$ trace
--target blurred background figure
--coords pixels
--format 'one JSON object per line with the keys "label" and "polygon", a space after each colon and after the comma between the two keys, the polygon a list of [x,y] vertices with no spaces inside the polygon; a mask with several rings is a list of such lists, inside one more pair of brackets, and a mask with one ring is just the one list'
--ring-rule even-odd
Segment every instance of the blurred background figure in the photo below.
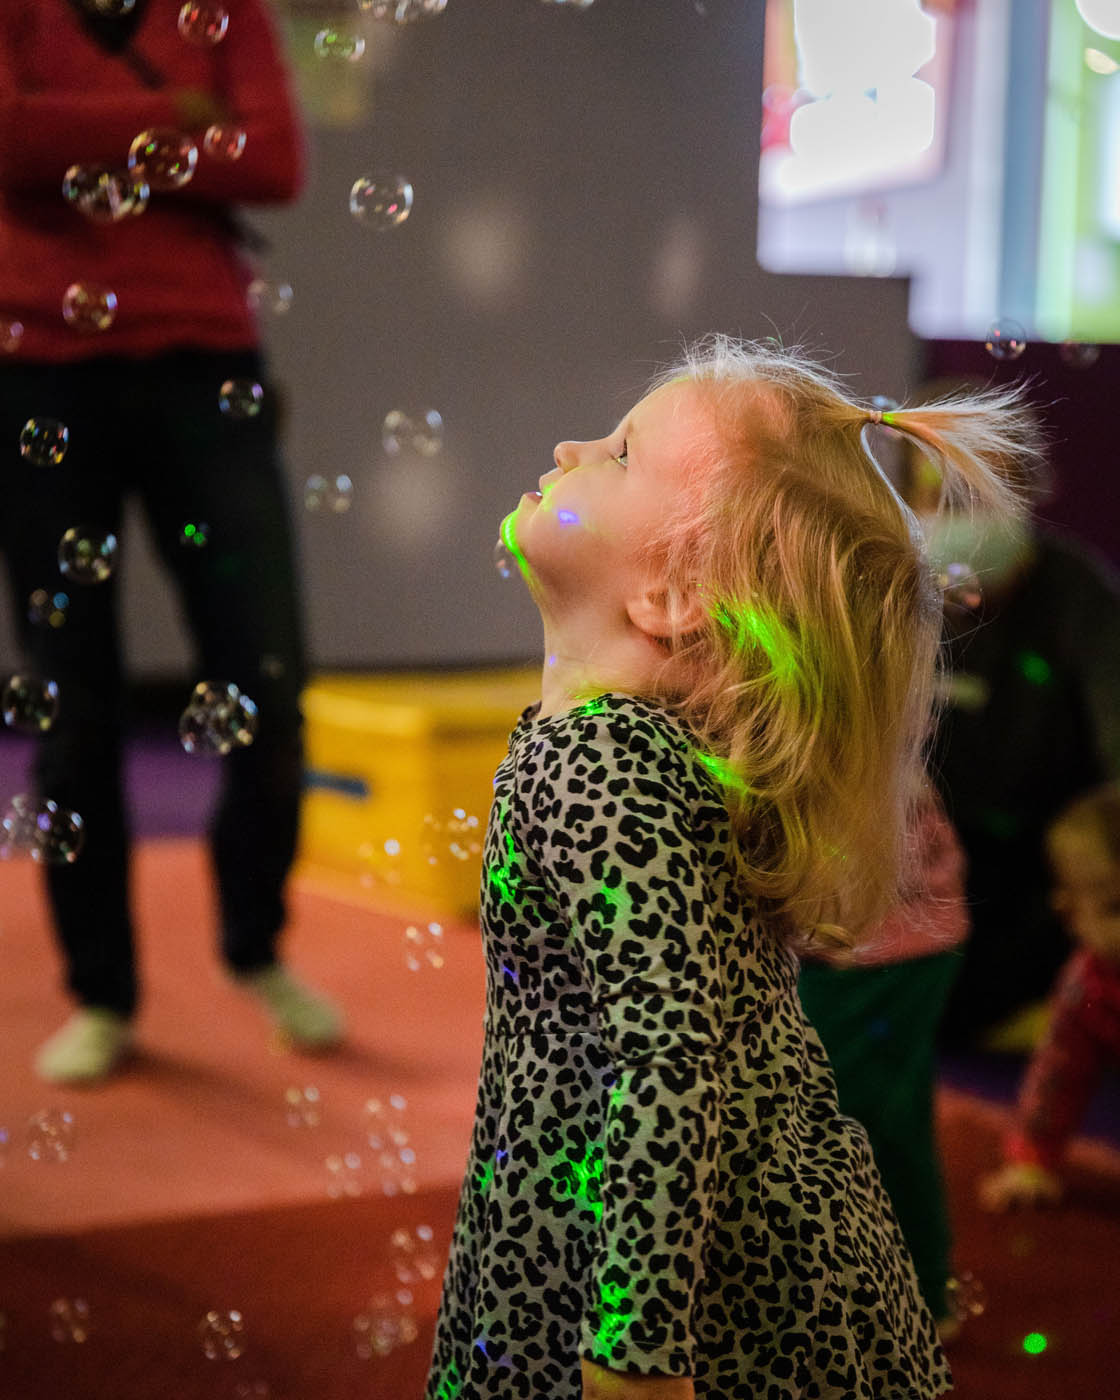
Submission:
{"label": "blurred background figure", "polygon": [[1060,1170],[1070,1140],[1078,1130],[1093,1093],[1106,1067],[1120,1064],[1120,786],[1109,783],[1080,798],[1065,809],[1047,832],[1047,846],[1054,877],[1053,904],[1075,947],[1061,969],[1052,998],[1050,1027],[1030,1060],[1020,1091],[1016,1124],[1004,1139],[1005,1166],[981,1181],[978,1199],[990,1211],[1020,1204],[1056,1203],[1062,1196]]}
{"label": "blurred background figure", "polygon": [[299,700],[305,669],[292,539],[277,453],[275,399],[266,377],[247,293],[250,277],[232,201],[289,202],[302,181],[301,133],[267,9],[259,0],[229,0],[228,6],[182,5],[179,0],[29,0],[0,14],[0,304],[19,331],[19,353],[0,364],[0,436],[10,461],[0,488],[0,534],[31,684],[58,686],[58,714],[39,742],[36,797],[81,816],[85,839],[76,859],[47,863],[47,885],[68,985],[80,1009],[38,1053],[37,1071],[51,1081],[95,1082],[113,1069],[129,1048],[138,992],[129,899],[129,826],[121,775],[125,678],[119,639],[116,562],[123,501],[134,494],[145,513],[156,553],[175,584],[197,652],[197,674],[222,690],[235,685],[250,704],[195,712],[194,746],[229,754],[211,840],[220,904],[222,958],[294,1044],[310,1048],[333,1044],[342,1033],[339,1012],[292,977],[278,960],[277,941],[285,919],[283,888],[296,843],[302,766]]}
{"label": "blurred background figure", "polygon": [[[1045,1001],[1072,945],[1050,902],[1044,831],[1070,800],[1104,782],[1120,777],[1120,584],[1107,562],[1072,538],[1034,520],[1019,528],[992,530],[982,518],[949,517],[929,523],[931,555],[960,581],[947,589],[948,672],[946,701],[931,769],[967,856],[966,896],[973,926],[940,1023],[939,1039],[945,1049],[976,1045],[1012,1051],[1030,1048],[1042,1030]],[[903,445],[902,491],[921,517],[926,507],[925,460],[911,445]],[[1039,476],[1030,482],[1037,507],[1048,498],[1049,483]],[[919,397],[928,399],[960,384],[929,384]]]}
{"label": "blurred background figure", "polygon": [[951,1270],[952,1234],[935,1132],[934,1105],[936,1031],[960,961],[958,948],[969,932],[964,897],[964,854],[934,789],[925,793],[911,838],[913,894],[847,962],[804,961],[798,989],[806,1015],[821,1036],[835,1075],[840,1109],[866,1127],[876,1162],[913,1257],[922,1293],[946,1341],[959,1329],[947,1296]]}

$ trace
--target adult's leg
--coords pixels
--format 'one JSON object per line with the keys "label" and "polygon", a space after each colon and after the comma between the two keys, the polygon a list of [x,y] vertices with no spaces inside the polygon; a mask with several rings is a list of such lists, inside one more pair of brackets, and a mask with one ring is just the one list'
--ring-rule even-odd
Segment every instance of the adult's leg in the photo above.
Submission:
{"label": "adult's leg", "polygon": [[[306,678],[295,560],[285,486],[277,454],[275,397],[264,378],[259,356],[248,354],[181,353],[150,361],[147,405],[167,451],[138,476],[137,487],[152,528],[155,547],[176,581],[197,649],[198,679],[234,682],[259,708],[259,730],[253,743],[224,757],[224,783],[210,839],[220,902],[222,953],[231,970],[244,974],[270,967],[277,959],[278,939],[285,920],[284,883],[295,852],[302,781],[300,693]],[[225,379],[264,383],[265,396],[258,414],[233,418],[219,409],[219,390]],[[182,542],[184,525],[208,526],[205,546]]]}
{"label": "adult's leg", "polygon": [[[38,795],[76,812],[83,819],[85,843],[74,864],[45,866],[46,883],[56,933],[65,959],[67,987],[81,1004],[132,1016],[137,994],[128,893],[129,836],[121,773],[122,667],[118,639],[116,578],[86,586],[61,575],[57,551],[62,534],[75,525],[93,525],[120,532],[122,453],[129,425],[118,406],[129,404],[128,365],[116,360],[63,366],[15,364],[0,368],[0,433],[5,465],[0,477],[0,535],[26,667],[59,686],[59,716],[38,743],[35,770]],[[71,441],[59,465],[37,466],[20,456],[18,441],[23,422],[32,417],[52,417],[68,426]],[[66,596],[67,606],[53,610],[56,624],[28,620],[28,599],[35,589]]]}
{"label": "adult's leg", "polygon": [[834,1069],[841,1112],[860,1121],[866,1128],[876,1162],[914,1261],[923,1296],[938,1320],[947,1313],[946,1285],[950,1274],[951,1230],[935,1135],[933,1099],[935,1068],[934,1046],[937,1023],[959,965],[958,954],[950,951],[889,966],[839,969],[807,962],[802,969],[798,988],[807,1017],[819,1033]]}

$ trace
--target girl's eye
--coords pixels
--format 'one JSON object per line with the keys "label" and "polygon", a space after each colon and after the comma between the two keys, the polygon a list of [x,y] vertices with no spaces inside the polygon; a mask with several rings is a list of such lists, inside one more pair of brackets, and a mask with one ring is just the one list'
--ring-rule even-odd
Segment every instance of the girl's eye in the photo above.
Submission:
{"label": "girl's eye", "polygon": [[621,452],[615,455],[614,460],[624,467],[628,467],[628,447],[625,441]]}

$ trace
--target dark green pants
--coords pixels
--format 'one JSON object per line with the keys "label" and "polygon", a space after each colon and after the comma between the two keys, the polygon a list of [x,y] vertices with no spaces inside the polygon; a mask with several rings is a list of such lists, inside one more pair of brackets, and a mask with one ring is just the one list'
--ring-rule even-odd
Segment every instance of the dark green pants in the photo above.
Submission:
{"label": "dark green pants", "polygon": [[951,1235],[933,1122],[934,1049],[937,1024],[962,961],[959,951],[950,951],[893,965],[843,969],[808,962],[802,968],[799,989],[806,1015],[818,1032],[834,1069],[841,1112],[860,1121],[866,1128],[878,1168],[912,1255],[924,1298],[937,1319],[947,1314],[945,1287],[950,1274]]}

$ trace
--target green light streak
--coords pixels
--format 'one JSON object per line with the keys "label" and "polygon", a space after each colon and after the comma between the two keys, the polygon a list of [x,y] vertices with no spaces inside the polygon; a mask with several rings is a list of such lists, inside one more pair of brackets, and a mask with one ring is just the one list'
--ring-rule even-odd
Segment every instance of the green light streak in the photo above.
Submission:
{"label": "green light streak", "polygon": [[790,633],[776,618],[768,618],[757,608],[743,605],[733,606],[718,603],[712,614],[717,623],[732,636],[735,649],[741,652],[762,651],[768,661],[775,680],[783,686],[796,686],[799,676],[797,651]]}
{"label": "green light streak", "polygon": [[695,757],[712,775],[720,784],[730,788],[741,796],[748,796],[752,790],[742,777],[733,768],[728,761],[717,756],[699,751],[695,751]]}
{"label": "green light streak", "polygon": [[531,572],[524,555],[517,544],[515,532],[516,510],[508,514],[501,523],[499,532],[501,540],[515,561],[519,570],[527,580],[531,580]]}
{"label": "green light streak", "polygon": [[614,1343],[629,1325],[629,1301],[619,1284],[605,1284],[601,1291],[603,1319],[596,1336],[596,1349],[609,1353]]}
{"label": "green light streak", "polygon": [[435,1394],[437,1400],[456,1400],[462,1390],[463,1382],[456,1364],[451,1362],[438,1384]]}

